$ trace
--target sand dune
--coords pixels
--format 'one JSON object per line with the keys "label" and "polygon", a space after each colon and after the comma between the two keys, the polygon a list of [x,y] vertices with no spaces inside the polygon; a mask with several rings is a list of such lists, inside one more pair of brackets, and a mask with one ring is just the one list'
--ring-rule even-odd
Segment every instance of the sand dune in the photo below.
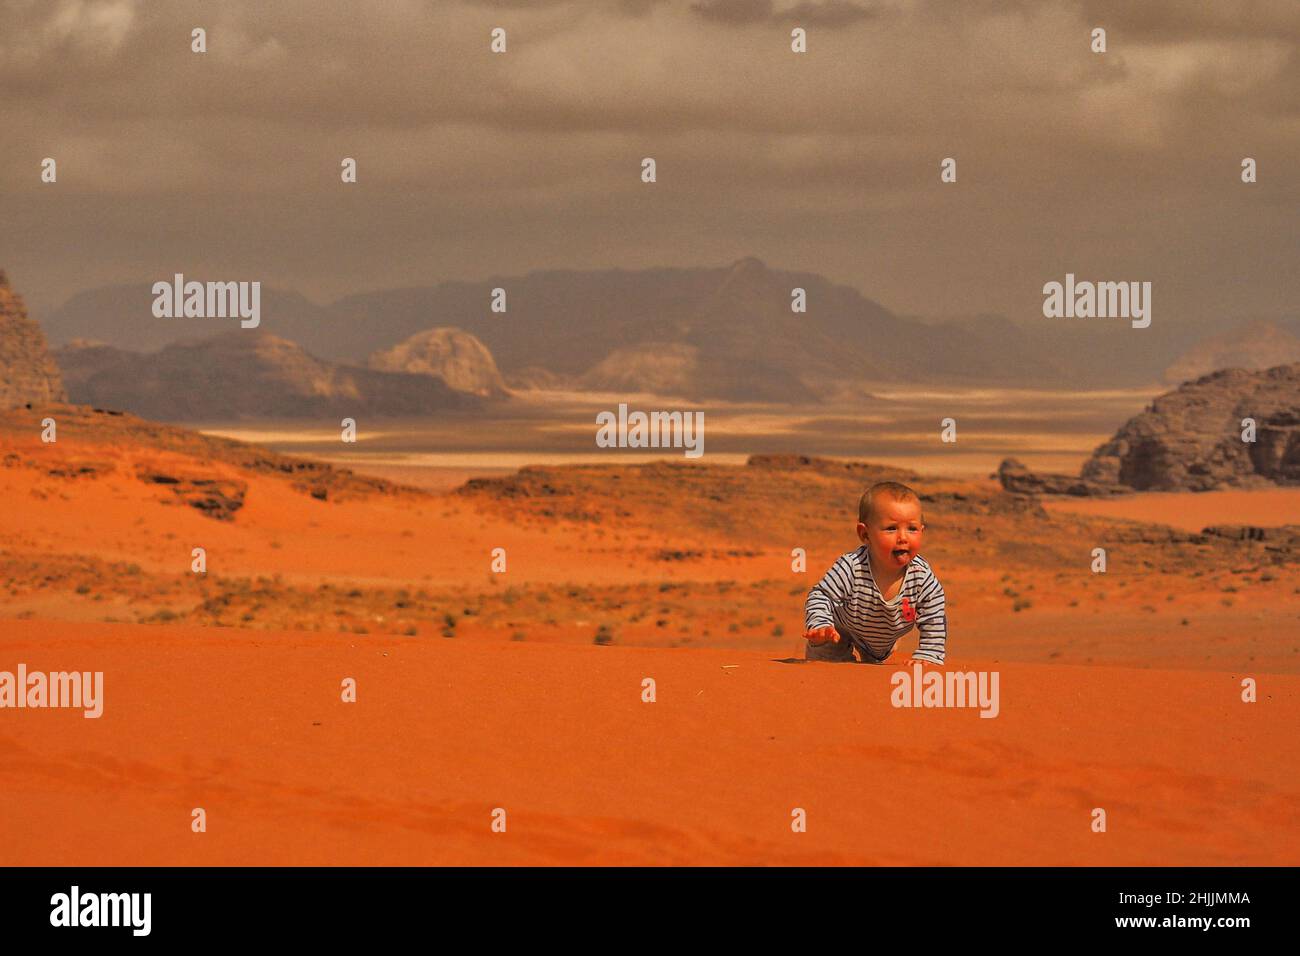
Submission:
{"label": "sand dune", "polygon": [[[62,710],[0,710],[0,864],[1295,864],[1300,861],[1300,789],[1295,785],[1300,688],[1299,568],[1287,540],[1240,540],[1051,507],[1004,493],[994,482],[894,472],[875,464],[782,456],[747,463],[535,466],[435,494],[121,416],[62,409],[58,444],[42,445],[34,411],[0,414],[0,493],[10,505],[0,526],[0,670],[103,670],[106,700],[99,720]],[[920,492],[929,526],[923,552],[942,578],[949,598],[950,668],[999,671],[1000,713],[892,708],[888,668],[798,663],[804,594],[826,565],[852,545],[852,506],[865,483],[900,473]],[[1240,701],[1242,677],[1259,681],[1258,703]],[[1094,545],[1108,549],[1107,573],[1089,570]],[[359,681],[356,704],[339,701],[343,677]],[[207,549],[207,574],[191,572],[192,547]],[[1108,833],[1090,831],[1092,808],[1108,811]],[[190,832],[192,808],[207,810],[208,832]],[[509,571],[490,571],[493,548],[507,549]],[[507,809],[507,833],[490,831],[493,808]],[[641,702],[642,678],[657,680],[658,701]],[[808,812],[807,833],[790,831],[792,809]],[[807,570],[792,568],[793,546],[807,549]]]}
{"label": "sand dune", "polygon": [[[982,720],[974,710],[896,710],[889,701],[891,667],[780,663],[762,652],[466,643],[130,625],[74,625],[6,621],[3,665],[104,670],[106,708],[98,721],[65,711],[6,711],[0,729],[0,776],[6,796],[0,831],[0,862],[7,865],[370,864],[1242,864],[1293,865],[1300,861],[1300,790],[1293,772],[1300,754],[1300,676],[1258,673],[1259,703],[1240,702],[1243,674],[995,663],[955,654],[952,668],[997,668],[1001,675],[1001,714]],[[340,681],[357,679],[357,703],[340,702]],[[1089,829],[1094,807],[1108,811],[1106,834]],[[190,832],[194,807],[207,811],[207,833]],[[807,811],[807,833],[791,832],[792,809]],[[644,677],[657,681],[657,702],[640,700]],[[506,833],[491,832],[491,813],[506,809]]]}

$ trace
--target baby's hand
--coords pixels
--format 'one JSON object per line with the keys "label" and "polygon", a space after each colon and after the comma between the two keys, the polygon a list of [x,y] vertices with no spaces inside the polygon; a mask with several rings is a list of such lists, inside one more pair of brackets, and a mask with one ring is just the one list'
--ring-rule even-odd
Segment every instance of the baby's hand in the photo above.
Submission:
{"label": "baby's hand", "polygon": [[832,626],[823,626],[823,627],[811,629],[805,632],[804,636],[811,644],[818,645],[829,643],[839,643],[839,635],[836,629]]}

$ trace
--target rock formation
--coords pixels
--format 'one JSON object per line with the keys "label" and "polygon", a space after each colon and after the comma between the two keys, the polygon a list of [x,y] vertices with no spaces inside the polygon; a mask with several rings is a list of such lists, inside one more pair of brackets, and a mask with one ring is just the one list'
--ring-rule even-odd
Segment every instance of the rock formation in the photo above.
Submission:
{"label": "rock formation", "polygon": [[0,269],[0,408],[10,408],[29,404],[36,406],[66,401],[66,396],[58,367],[48,352],[45,337],[39,325],[28,317],[23,301],[12,289],[4,272]]}
{"label": "rock formation", "polygon": [[1020,493],[1111,494],[1117,490],[1205,491],[1226,488],[1300,484],[1300,362],[1262,370],[1226,369],[1203,376],[1155,399],[1145,411],[1126,422],[1111,440],[1098,447],[1084,465],[1079,478],[1057,475],[1035,475],[1014,459],[1004,460],[996,475],[1006,490]]}
{"label": "rock formation", "polygon": [[414,335],[389,349],[377,352],[370,357],[368,367],[381,371],[423,375],[442,380],[452,389],[486,398],[500,398],[507,394],[505,383],[489,350],[477,337],[461,329],[448,327],[431,329]]}
{"label": "rock formation", "polygon": [[480,407],[482,398],[452,389],[441,379],[334,364],[314,357],[293,343],[263,331],[234,330],[205,339],[172,344],[155,353],[141,354],[95,344],[69,345],[55,353],[64,369],[72,402],[128,411],[140,416],[163,421],[214,421],[262,418],[306,418],[368,414],[395,417],[424,415],[438,410]]}
{"label": "rock formation", "polygon": [[[1174,391],[1158,397],[1147,410],[1127,422],[1110,441],[1099,447],[1083,468],[1081,477],[1104,484],[1117,483],[1136,490],[1210,490],[1218,488],[1300,483],[1300,362],[1258,371],[1228,368],[1186,383]],[[1255,422],[1255,441],[1243,440],[1245,418]]]}
{"label": "rock formation", "polygon": [[1080,496],[1100,496],[1123,493],[1130,490],[1116,485],[1083,478],[1057,474],[1031,472],[1025,465],[1015,458],[1006,458],[999,466],[996,476],[1005,490],[1019,494],[1060,494]]}

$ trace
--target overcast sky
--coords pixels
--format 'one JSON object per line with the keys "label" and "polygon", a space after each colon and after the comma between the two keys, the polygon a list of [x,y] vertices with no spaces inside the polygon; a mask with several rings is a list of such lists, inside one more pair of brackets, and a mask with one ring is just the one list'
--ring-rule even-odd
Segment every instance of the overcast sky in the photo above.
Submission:
{"label": "overcast sky", "polygon": [[[79,290],[122,281],[152,282],[178,271],[197,279],[259,280],[325,301],[349,292],[551,268],[713,266],[754,254],[775,267],[820,271],[903,313],[1040,315],[1043,282],[1065,277],[1153,281],[1153,320],[1213,326],[1252,314],[1296,314],[1300,290],[1300,7],[1296,0],[1022,0],[679,0],[0,0],[0,261],[38,318]],[[341,158],[357,158],[359,183],[340,183]],[[809,53],[790,52],[791,27],[807,28]],[[1259,161],[1259,183],[1240,182],[1242,157]],[[658,183],[640,183],[640,159],[657,159]],[[489,52],[490,30],[507,29],[508,53]],[[939,162],[957,159],[958,183],[940,183]],[[191,29],[207,28],[208,53],[191,53]],[[40,183],[40,162],[57,159],[58,184]],[[1106,28],[1108,53],[1090,52],[1090,31]]]}

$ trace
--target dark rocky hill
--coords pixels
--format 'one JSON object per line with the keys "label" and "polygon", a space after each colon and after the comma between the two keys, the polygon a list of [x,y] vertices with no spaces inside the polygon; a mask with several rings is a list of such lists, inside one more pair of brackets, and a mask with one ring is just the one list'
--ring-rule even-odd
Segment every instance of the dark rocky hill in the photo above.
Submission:
{"label": "dark rocky hill", "polygon": [[[1199,378],[1155,399],[1148,409],[1126,422],[1112,439],[1095,450],[1081,472],[1083,478],[1102,483],[1115,482],[1137,490],[1208,490],[1225,487],[1300,483],[1300,362],[1262,370],[1226,369]],[[1255,420],[1255,441],[1243,441],[1243,419]]]}

